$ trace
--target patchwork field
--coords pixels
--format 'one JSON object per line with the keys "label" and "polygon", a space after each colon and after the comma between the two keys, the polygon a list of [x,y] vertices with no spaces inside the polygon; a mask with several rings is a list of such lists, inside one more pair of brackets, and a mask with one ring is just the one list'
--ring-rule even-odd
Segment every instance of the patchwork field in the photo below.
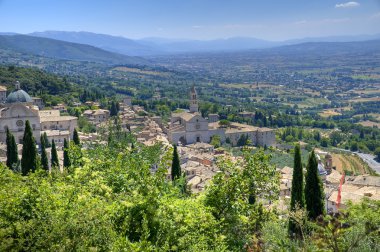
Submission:
{"label": "patchwork field", "polygon": [[142,70],[137,68],[125,67],[116,67],[112,69],[116,71],[117,71],[133,73],[146,75],[161,76],[167,76],[168,74],[164,72],[151,71],[147,70]]}
{"label": "patchwork field", "polygon": [[380,101],[380,97],[372,97],[370,98],[357,98],[349,100],[349,102],[355,102],[353,103],[360,102],[369,102],[376,101]]}
{"label": "patchwork field", "polygon": [[368,121],[364,121],[357,123],[360,124],[366,127],[375,127],[373,126],[380,128],[380,123],[370,121],[366,120]]}
{"label": "patchwork field", "polygon": [[283,87],[278,85],[274,85],[267,83],[231,83],[225,84],[227,83],[223,83],[218,85],[225,88],[236,88],[255,89],[263,89],[267,88],[276,89],[280,89]]}
{"label": "patchwork field", "polygon": [[319,113],[320,116],[321,114],[321,116],[326,118],[331,116],[342,115],[339,111],[338,113],[335,109],[326,109]]}

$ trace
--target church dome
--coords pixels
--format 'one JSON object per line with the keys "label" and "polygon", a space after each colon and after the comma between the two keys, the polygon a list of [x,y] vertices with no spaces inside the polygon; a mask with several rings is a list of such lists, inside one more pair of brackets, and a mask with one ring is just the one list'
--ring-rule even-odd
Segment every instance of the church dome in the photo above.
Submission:
{"label": "church dome", "polygon": [[20,88],[19,82],[16,82],[16,90],[10,93],[6,99],[6,103],[28,103],[32,102],[32,98],[30,97],[28,93],[21,89]]}

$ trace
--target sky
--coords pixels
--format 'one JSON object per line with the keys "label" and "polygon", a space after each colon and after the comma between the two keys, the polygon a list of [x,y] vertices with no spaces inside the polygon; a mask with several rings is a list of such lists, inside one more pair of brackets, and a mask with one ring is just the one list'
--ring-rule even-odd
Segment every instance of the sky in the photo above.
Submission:
{"label": "sky", "polygon": [[30,33],[37,31],[55,30],[62,31],[84,31],[114,35],[135,39],[150,37],[154,37],[207,40],[211,39],[235,37],[252,37],[269,40],[283,40],[299,38],[350,35],[375,34],[380,33],[380,0],[360,0],[356,1],[334,0],[0,0],[0,32]]}

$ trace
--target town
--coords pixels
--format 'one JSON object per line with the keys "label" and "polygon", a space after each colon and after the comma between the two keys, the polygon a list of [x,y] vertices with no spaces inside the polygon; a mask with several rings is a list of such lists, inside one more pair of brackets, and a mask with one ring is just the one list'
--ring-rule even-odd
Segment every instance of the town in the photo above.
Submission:
{"label": "town", "polygon": [[[169,122],[165,124],[160,116],[149,116],[143,107],[136,105],[132,105],[132,97],[127,96],[116,106],[120,108],[112,118],[110,115],[110,111],[106,109],[90,109],[83,112],[82,116],[98,130],[93,133],[86,133],[78,132],[80,141],[85,145],[96,142],[102,144],[100,133],[107,134],[108,125],[117,118],[121,128],[124,132],[133,134],[137,141],[145,145],[150,146],[160,143],[165,146],[177,145],[181,169],[186,176],[187,184],[194,193],[202,191],[219,170],[216,161],[221,158],[240,159],[219,146],[227,142],[234,146],[243,146],[249,143],[256,148],[282,148],[276,142],[275,129],[251,126],[246,124],[232,122],[227,124],[220,121],[218,114],[209,114],[207,118],[203,118],[199,112],[199,107],[196,89],[194,85],[189,91],[189,108],[172,114]],[[33,134],[37,144],[41,145],[40,138],[45,135],[48,143],[54,143],[57,148],[58,162],[60,170],[64,170],[64,141],[70,142],[73,138],[78,124],[78,117],[61,115],[61,112],[66,112],[66,104],[60,104],[49,109],[44,109],[43,99],[36,97],[31,98],[24,90],[20,89],[20,83],[16,81],[13,91],[7,96],[7,87],[1,86],[2,105],[0,121],[1,127],[0,135],[2,150],[1,162],[7,163],[7,148],[6,144],[7,130],[15,136],[19,158],[21,160],[24,130],[24,125],[27,120],[31,123]],[[317,152],[319,174],[323,182],[326,198],[326,211],[331,212],[338,212],[338,207],[343,208],[349,201],[358,202],[364,198],[380,200],[380,177],[365,173],[354,176],[346,176],[342,168],[337,170],[329,153],[319,150]],[[285,206],[290,197],[293,169],[287,166],[277,168],[281,178],[279,205]],[[49,169],[52,170],[52,150],[50,146],[47,151]],[[242,116],[254,117],[254,113],[242,112]],[[166,176],[168,180],[172,180],[170,168]],[[92,102],[91,107],[100,105]],[[336,197],[339,192],[340,198]]]}
{"label": "town", "polygon": [[251,252],[282,251],[371,252],[380,250],[380,9],[379,0],[259,1],[188,0],[60,1],[0,0],[0,251],[214,251],[218,252],[237,251]]}

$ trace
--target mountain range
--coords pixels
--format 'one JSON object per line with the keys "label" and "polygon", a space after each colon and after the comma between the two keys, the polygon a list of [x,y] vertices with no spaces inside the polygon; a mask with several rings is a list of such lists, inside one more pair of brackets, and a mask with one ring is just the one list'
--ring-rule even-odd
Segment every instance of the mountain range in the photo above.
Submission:
{"label": "mountain range", "polygon": [[114,65],[117,64],[144,65],[149,64],[149,61],[140,57],[134,57],[116,53],[107,51],[103,49],[94,46],[69,42],[47,38],[37,37],[26,35],[0,35],[0,49],[14,52],[23,53],[57,59],[94,62]]}
{"label": "mountain range", "polygon": [[35,32],[28,35],[53,39],[76,43],[91,45],[108,51],[133,56],[144,56],[179,53],[200,52],[231,51],[237,51],[253,49],[259,49],[276,47],[280,46],[298,44],[308,42],[338,42],[361,41],[380,39],[380,34],[371,35],[349,36],[338,36],[314,38],[307,38],[282,41],[271,41],[248,37],[236,37],[223,39],[207,40],[174,39],[158,38],[147,38],[135,40],[122,37],[86,32],[49,31],[43,32]]}
{"label": "mountain range", "polygon": [[[189,40],[178,40],[158,38],[148,38],[137,40],[133,40],[121,37],[85,32],[64,32],[53,31],[49,32],[34,33],[27,35],[23,35],[12,33],[0,33],[0,50],[57,59],[94,62],[112,65],[152,65],[155,57],[150,57],[156,55],[161,55],[164,57],[171,57],[172,54],[201,52],[204,53],[230,53],[244,55],[251,57],[255,54],[292,54],[301,56],[315,54],[331,54],[351,52],[372,53],[378,53],[380,50],[380,35],[364,36],[333,37],[327,38],[306,38],[301,40],[297,40],[278,42],[274,42],[252,38],[237,37],[235,38],[203,41]],[[325,42],[327,41],[339,41],[337,42]]]}

